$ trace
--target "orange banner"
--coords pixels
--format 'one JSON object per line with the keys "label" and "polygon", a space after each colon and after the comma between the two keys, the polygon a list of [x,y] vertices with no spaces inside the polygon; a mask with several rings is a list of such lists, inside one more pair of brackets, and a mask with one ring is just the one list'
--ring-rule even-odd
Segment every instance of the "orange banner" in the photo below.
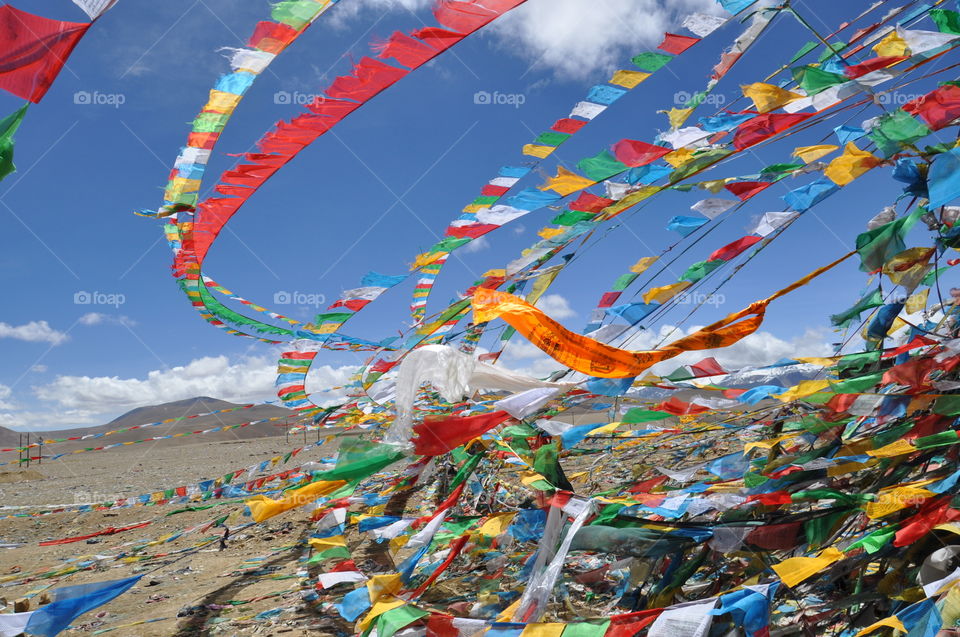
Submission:
{"label": "orange banner", "polygon": [[756,331],[762,324],[767,305],[774,300],[806,284],[851,256],[851,252],[836,261],[813,272],[774,294],[672,343],[656,350],[634,351],[619,349],[570,331],[539,309],[512,295],[485,288],[477,288],[473,297],[474,322],[479,323],[501,318],[513,327],[529,341],[554,359],[573,370],[596,377],[609,378],[623,378],[636,376],[659,362],[673,358],[686,351],[714,349],[730,346]]}

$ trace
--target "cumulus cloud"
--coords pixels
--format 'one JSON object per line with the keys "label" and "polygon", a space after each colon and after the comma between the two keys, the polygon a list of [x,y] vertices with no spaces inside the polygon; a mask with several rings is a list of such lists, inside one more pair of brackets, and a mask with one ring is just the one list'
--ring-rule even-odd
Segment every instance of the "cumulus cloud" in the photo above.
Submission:
{"label": "cumulus cloud", "polygon": [[0,409],[14,409],[14,405],[7,400],[12,397],[12,389],[8,386],[0,384]]}
{"label": "cumulus cloud", "polygon": [[716,12],[717,4],[711,0],[685,0],[666,2],[655,0],[608,0],[586,4],[579,0],[530,0],[493,24],[492,32],[504,51],[519,56],[536,68],[547,68],[563,78],[580,79],[623,64],[624,60],[646,48],[656,48],[665,32],[677,25],[685,15],[694,12]]}
{"label": "cumulus cloud", "polygon": [[463,251],[467,253],[474,253],[489,249],[491,245],[484,235],[467,244],[463,247]]}
{"label": "cumulus cloud", "polygon": [[559,320],[575,317],[576,313],[571,307],[566,298],[558,294],[545,294],[535,305],[552,318]]}
{"label": "cumulus cloud", "polygon": [[[117,376],[57,376],[51,383],[32,388],[37,397],[63,408],[103,413],[114,413],[148,405],[186,399],[201,395],[237,402],[246,402],[275,398],[276,359],[265,357],[252,357],[233,363],[225,356],[197,358],[185,365],[148,372],[144,378],[121,378]],[[343,384],[356,369],[352,367],[319,366],[310,373],[308,392],[314,387],[319,390]]]}
{"label": "cumulus cloud", "polygon": [[136,322],[124,315],[114,315],[95,312],[90,312],[82,316],[78,319],[79,323],[85,326],[93,326],[105,324],[116,324],[130,326],[136,325]]}
{"label": "cumulus cloud", "polygon": [[0,338],[9,338],[29,342],[44,342],[56,346],[66,342],[69,338],[67,334],[59,331],[51,327],[47,321],[33,321],[18,326],[14,326],[0,321]]}
{"label": "cumulus cloud", "polygon": [[[612,69],[634,54],[657,46],[666,30],[675,29],[685,16],[695,12],[724,14],[714,0],[605,0],[601,2],[585,3],[581,0],[530,0],[496,21],[484,32],[492,37],[498,49],[522,59],[533,67],[547,69],[562,78],[581,79],[595,73]],[[365,19],[383,15],[385,11],[403,12],[424,10],[433,0],[357,0],[337,7],[331,18],[333,26],[342,27],[361,17]]]}

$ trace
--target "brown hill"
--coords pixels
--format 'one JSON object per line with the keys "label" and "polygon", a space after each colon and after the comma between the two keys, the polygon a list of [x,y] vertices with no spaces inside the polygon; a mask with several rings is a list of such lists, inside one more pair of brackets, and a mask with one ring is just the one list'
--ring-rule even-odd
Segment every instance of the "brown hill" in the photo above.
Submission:
{"label": "brown hill", "polygon": [[[274,405],[259,405],[229,412],[189,418],[193,416],[242,406],[237,404],[208,397],[197,397],[156,405],[136,408],[101,426],[55,430],[39,432],[45,439],[61,439],[70,437],[95,436],[80,440],[47,445],[44,451],[44,456],[69,452],[79,448],[97,447],[120,442],[130,442],[174,434],[205,430],[218,426],[239,424],[269,418],[276,420],[214,433],[184,436],[162,441],[163,445],[177,445],[198,442],[201,437],[206,442],[258,438],[283,434],[283,424],[298,422],[294,411]],[[17,446],[19,438],[18,432],[0,428],[0,443],[4,448]],[[107,435],[111,431],[167,420],[173,418],[181,419],[168,423]]]}

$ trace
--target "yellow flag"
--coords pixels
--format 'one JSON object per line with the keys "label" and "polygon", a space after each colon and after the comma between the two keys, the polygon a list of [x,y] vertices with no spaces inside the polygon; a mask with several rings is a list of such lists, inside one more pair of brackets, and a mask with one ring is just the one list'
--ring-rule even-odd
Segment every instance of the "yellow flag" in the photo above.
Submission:
{"label": "yellow flag", "polygon": [[542,239],[548,240],[558,235],[562,234],[567,230],[564,228],[555,228],[545,227],[537,233]]}
{"label": "yellow flag", "polygon": [[652,288],[645,293],[643,297],[644,303],[656,302],[661,304],[669,300],[693,284],[688,281],[681,281],[679,282],[660,287]]}
{"label": "yellow flag", "polygon": [[912,314],[920,311],[926,308],[930,289],[928,288],[920,292],[914,294],[908,298],[905,304],[905,309],[908,314]]}
{"label": "yellow flag", "polygon": [[804,96],[781,88],[771,84],[758,82],[745,86],[741,86],[744,96],[752,100],[757,111],[761,113],[766,113],[781,107]]}
{"label": "yellow flag", "polygon": [[717,194],[722,191],[730,179],[719,179],[717,180],[713,180],[701,182],[697,185],[701,188],[713,194]]}
{"label": "yellow flag", "polygon": [[678,128],[682,126],[694,110],[693,108],[686,108],[682,109],[672,108],[668,111],[666,111],[671,128]]}
{"label": "yellow flag", "polygon": [[347,545],[344,536],[332,536],[334,537],[318,538],[310,538],[308,541],[309,545],[315,550],[319,552],[325,551],[332,548],[339,547],[346,547]]}
{"label": "yellow flag", "polygon": [[220,113],[232,112],[237,107],[242,95],[229,93],[211,89],[208,102],[204,108],[204,111],[210,111]]}
{"label": "yellow flag", "polygon": [[610,83],[632,89],[648,78],[652,74],[638,71],[626,70],[617,70],[610,81]]}
{"label": "yellow flag", "polygon": [[541,158],[545,158],[555,151],[555,147],[532,144],[523,145],[522,153],[525,155]]}
{"label": "yellow flag", "polygon": [[686,163],[692,159],[694,152],[692,149],[684,148],[680,148],[669,153],[663,157],[666,162],[676,168]]}
{"label": "yellow flag", "polygon": [[799,557],[791,558],[771,566],[786,586],[793,587],[825,569],[834,563],[844,558],[844,554],[839,550],[833,547],[828,547],[816,557]]}
{"label": "yellow flag", "polygon": [[651,257],[644,257],[639,260],[630,268],[630,272],[637,274],[641,274],[654,264],[660,257],[653,256]]}
{"label": "yellow flag", "polygon": [[440,259],[448,253],[440,252],[434,252],[432,253],[424,253],[416,256],[415,260],[411,267],[411,270],[420,268],[433,263]]}
{"label": "yellow flag", "polygon": [[381,615],[389,611],[407,604],[405,600],[395,597],[389,597],[389,598],[376,601],[369,612],[357,625],[357,631],[360,632],[366,631],[374,620]]}
{"label": "yellow flag", "polygon": [[817,393],[829,388],[830,381],[825,379],[813,380],[802,381],[777,397],[781,402],[791,402]]}
{"label": "yellow flag", "polygon": [[885,627],[889,627],[901,632],[906,633],[907,629],[899,619],[895,616],[891,616],[875,622],[869,626],[859,631],[854,637],[860,637],[864,635],[867,635],[879,628]]}
{"label": "yellow flag", "polygon": [[878,57],[894,56],[901,56],[906,55],[909,49],[906,41],[893,29],[888,35],[883,38],[872,48]]}
{"label": "yellow flag", "polygon": [[496,537],[504,533],[512,521],[516,514],[515,512],[492,514],[478,530],[478,533],[486,537]]}
{"label": "yellow flag", "polygon": [[327,495],[346,485],[346,481],[340,480],[336,481],[318,481],[299,488],[286,492],[286,497],[279,500],[273,500],[261,495],[248,499],[245,503],[249,508],[255,522],[260,522],[286,511],[306,504],[313,501],[322,496]]}
{"label": "yellow flag", "polygon": [[883,265],[882,272],[896,285],[902,285],[908,289],[917,286],[926,275],[930,268],[929,263],[935,252],[935,248],[923,247],[907,248],[893,257]]}
{"label": "yellow flag", "polygon": [[552,190],[563,196],[568,195],[593,185],[595,181],[581,176],[566,169],[562,166],[558,166],[556,176],[549,178],[547,182],[539,189],[544,190]]}
{"label": "yellow flag", "polygon": [[807,164],[817,160],[837,150],[840,147],[833,145],[815,145],[811,146],[799,147],[793,151],[792,155],[799,158]]}
{"label": "yellow flag", "polygon": [[865,511],[868,518],[873,519],[881,518],[908,507],[917,506],[935,494],[928,490],[912,486],[905,486],[883,490],[879,493],[877,500],[866,504]]}
{"label": "yellow flag", "polygon": [[520,637],[560,637],[566,626],[564,623],[530,623],[525,626],[520,634]]}
{"label": "yellow flag", "polygon": [[658,186],[644,186],[629,194],[617,202],[603,209],[598,216],[602,215],[602,219],[608,219],[613,217],[636,204],[650,197],[664,189],[664,187]]}
{"label": "yellow flag", "polygon": [[860,150],[853,142],[849,142],[845,147],[841,156],[831,161],[824,174],[836,184],[842,186],[849,184],[857,178],[880,164],[881,160],[869,152]]}
{"label": "yellow flag", "polygon": [[867,454],[874,457],[892,457],[909,454],[918,450],[908,440],[900,439],[892,443],[876,449],[867,451]]}
{"label": "yellow flag", "polygon": [[366,586],[371,600],[376,600],[382,597],[393,595],[400,592],[403,585],[402,581],[402,577],[400,573],[390,573],[388,574],[375,575],[366,582]]}

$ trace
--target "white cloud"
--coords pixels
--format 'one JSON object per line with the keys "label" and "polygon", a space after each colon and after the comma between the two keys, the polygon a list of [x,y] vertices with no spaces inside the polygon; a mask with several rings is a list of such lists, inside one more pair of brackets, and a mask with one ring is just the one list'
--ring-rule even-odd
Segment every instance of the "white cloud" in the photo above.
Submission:
{"label": "white cloud", "polygon": [[[225,356],[198,358],[183,366],[151,371],[143,378],[122,378],[115,376],[58,376],[51,383],[33,388],[37,397],[66,409],[74,409],[102,413],[116,413],[138,407],[202,396],[207,396],[235,402],[247,402],[275,398],[276,361],[271,357],[252,357],[233,363]],[[356,368],[344,367],[319,366],[312,371],[308,381],[308,391],[324,389],[343,384]]]}
{"label": "white cloud", "polygon": [[580,0],[530,0],[494,23],[491,31],[507,51],[520,56],[535,68],[547,68],[563,78],[579,79],[622,66],[629,57],[658,45],[667,30],[675,29],[684,16],[694,12],[717,12],[717,4],[711,0],[676,0],[669,3],[655,0],[605,0],[601,2],[585,3]]}
{"label": "white cloud", "polygon": [[[715,0],[610,0],[588,3],[580,0],[530,0],[494,22],[484,33],[492,36],[501,51],[521,58],[535,68],[545,68],[566,79],[581,79],[599,72],[621,67],[630,56],[657,47],[667,29],[677,30],[684,16],[697,12],[724,14]],[[382,16],[385,11],[404,12],[421,10],[431,5],[433,0],[356,0],[349,3],[341,3],[330,16],[330,24],[338,28],[345,27],[359,17]],[[433,18],[425,18],[430,26],[434,24]]]}
{"label": "white cloud", "polygon": [[463,246],[463,251],[467,253],[474,253],[489,249],[491,245],[484,235]]}
{"label": "white cloud", "polygon": [[14,409],[14,405],[7,400],[12,396],[12,389],[8,386],[0,384],[0,409]]}
{"label": "white cloud", "polygon": [[535,305],[542,310],[553,319],[561,320],[573,317],[577,315],[570,305],[566,298],[558,294],[546,294]]}
{"label": "white cloud", "polygon": [[92,312],[82,315],[78,321],[85,326],[92,326],[104,324],[115,324],[131,326],[136,325],[136,322],[124,315],[113,315],[96,312]]}
{"label": "white cloud", "polygon": [[42,364],[36,364],[36,365],[31,366],[30,371],[37,373],[41,373],[45,372],[49,369],[46,365]]}
{"label": "white cloud", "polygon": [[47,321],[33,321],[19,326],[14,326],[6,323],[0,322],[0,338],[10,338],[30,342],[45,342],[55,346],[66,342],[69,338],[67,334],[59,331],[51,327]]}

